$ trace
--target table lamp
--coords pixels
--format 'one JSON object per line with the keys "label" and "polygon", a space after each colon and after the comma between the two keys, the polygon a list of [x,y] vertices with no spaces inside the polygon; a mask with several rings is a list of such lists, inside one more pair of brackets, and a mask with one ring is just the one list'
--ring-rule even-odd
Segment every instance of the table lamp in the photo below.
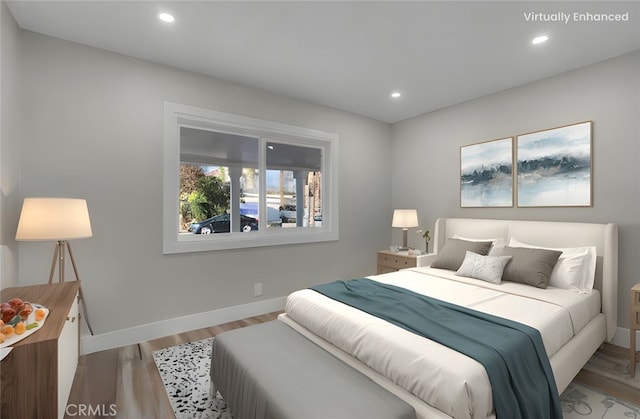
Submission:
{"label": "table lamp", "polygon": [[[56,265],[58,265],[58,282],[64,282],[64,273],[66,258],[66,252],[68,252],[77,281],[80,281],[69,240],[92,237],[92,230],[86,200],[82,199],[60,198],[25,198],[22,209],[15,238],[19,241],[56,241],[49,279],[51,285]],[[80,283],[79,294],[82,303],[84,317],[91,334],[93,334],[86,311],[86,305]]]}
{"label": "table lamp", "polygon": [[392,227],[402,228],[403,234],[403,246],[398,250],[408,250],[407,241],[407,236],[408,228],[417,227],[419,226],[418,222],[417,211],[416,209],[395,209],[394,212],[392,222]]}

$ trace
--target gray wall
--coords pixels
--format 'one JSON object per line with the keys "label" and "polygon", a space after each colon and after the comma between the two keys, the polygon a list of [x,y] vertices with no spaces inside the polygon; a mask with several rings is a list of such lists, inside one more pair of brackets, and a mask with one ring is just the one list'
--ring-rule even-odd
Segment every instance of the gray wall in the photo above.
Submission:
{"label": "gray wall", "polygon": [[19,54],[18,39],[19,30],[16,23],[4,2],[0,2],[0,288],[17,285],[18,280],[17,269],[18,247],[14,239],[20,209],[19,198],[20,137],[20,111],[21,111]]}
{"label": "gray wall", "polygon": [[[375,251],[387,245],[390,233],[391,187],[390,176],[375,176],[379,168],[388,169],[390,149],[390,125],[230,83],[21,30],[23,133],[21,164],[21,196],[69,196],[87,199],[95,237],[72,242],[94,329],[98,334],[144,324],[287,295],[292,290],[330,280],[375,273]],[[175,255],[162,255],[163,139],[163,101],[168,101],[339,134],[340,240],[336,242]],[[43,283],[47,280],[54,243],[19,243],[20,284]],[[253,297],[253,282],[263,282],[264,296]]]}
{"label": "gray wall", "polygon": [[[628,327],[628,288],[638,280],[640,235],[639,134],[637,121],[640,108],[640,51],[398,123],[393,126],[238,85],[20,30],[2,3],[1,120],[2,195],[0,221],[0,243],[9,255],[0,287],[11,286],[18,276],[12,266],[19,250],[19,280],[21,284],[46,283],[53,243],[19,243],[12,241],[23,196],[74,196],[88,199],[95,237],[73,243],[95,331],[102,333],[185,315],[253,302],[253,282],[264,282],[264,299],[282,296],[295,289],[319,282],[368,274],[375,270],[375,251],[401,240],[400,232],[389,227],[393,207],[419,208],[421,227],[432,229],[436,218],[449,216],[524,219],[617,222],[620,226],[620,326]],[[335,133],[340,136],[340,238],[339,242],[166,256],[162,255],[162,105],[165,100]],[[594,204],[593,208],[497,209],[460,209],[459,204],[459,147],[465,145],[585,120],[594,120]],[[418,236],[410,231],[410,245],[423,246]]]}
{"label": "gray wall", "polygon": [[[640,280],[640,259],[637,252],[640,247],[640,96],[640,50],[623,56],[414,118],[393,125],[392,200],[394,207],[418,208],[420,221],[424,227],[432,230],[436,219],[440,217],[453,217],[577,221],[604,223],[611,222],[619,224],[619,326],[629,327],[629,288]],[[538,208],[478,209],[460,208],[459,188],[459,161],[460,147],[482,141],[497,139],[578,122],[593,120],[593,208]],[[416,246],[424,246],[417,235],[409,233],[409,240]],[[399,243],[399,232],[393,232],[394,241]]]}

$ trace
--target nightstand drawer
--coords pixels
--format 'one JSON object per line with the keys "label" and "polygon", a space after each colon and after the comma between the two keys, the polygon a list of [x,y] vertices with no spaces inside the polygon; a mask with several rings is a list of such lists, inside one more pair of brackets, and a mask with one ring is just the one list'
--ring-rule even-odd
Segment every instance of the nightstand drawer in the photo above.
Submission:
{"label": "nightstand drawer", "polygon": [[640,282],[631,288],[631,305],[630,310],[631,314],[630,329],[630,344],[629,348],[630,358],[630,378],[635,378],[636,365],[640,358],[640,352],[638,352],[636,342],[636,335],[640,328]]}
{"label": "nightstand drawer", "polygon": [[408,268],[416,266],[416,257],[412,256],[395,253],[388,252],[384,251],[379,251],[377,257],[377,263],[379,267],[387,267],[393,270]]}
{"label": "nightstand drawer", "polygon": [[399,269],[383,265],[378,264],[377,267],[377,274],[382,274],[386,273],[395,272]]}
{"label": "nightstand drawer", "polygon": [[636,284],[631,290],[631,326],[637,329],[640,329],[640,284]]}

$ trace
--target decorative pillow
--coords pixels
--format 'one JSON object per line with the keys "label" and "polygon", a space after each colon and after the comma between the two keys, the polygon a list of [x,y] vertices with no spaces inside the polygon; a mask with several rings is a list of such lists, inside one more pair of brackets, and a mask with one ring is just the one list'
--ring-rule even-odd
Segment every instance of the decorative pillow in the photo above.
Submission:
{"label": "decorative pillow", "polygon": [[500,284],[503,273],[505,267],[511,258],[511,256],[484,256],[468,251],[467,251],[462,264],[456,273],[456,275],[465,276],[482,280],[496,284]]}
{"label": "decorative pillow", "polygon": [[466,255],[466,251],[470,251],[482,255],[486,255],[491,247],[492,242],[488,241],[484,242],[464,241],[466,240],[454,239],[452,238],[447,240],[443,249],[438,252],[435,259],[430,267],[437,268],[447,269],[455,271],[460,267]]}
{"label": "decorative pillow", "polygon": [[512,256],[511,260],[506,266],[503,273],[502,279],[506,281],[518,282],[534,286],[540,288],[547,288],[550,279],[550,275],[556,263],[562,252],[558,251],[542,249],[510,247],[506,247],[502,249],[502,256]]}
{"label": "decorative pillow", "polygon": [[578,247],[570,248],[548,248],[524,243],[512,238],[508,246],[515,247],[534,248],[561,251],[562,253],[551,274],[549,285],[556,287],[583,292],[590,291],[593,287],[595,275],[597,256],[595,246]]}
{"label": "decorative pillow", "polygon": [[478,239],[462,237],[455,234],[452,238],[457,239],[461,239],[461,240],[477,242],[482,241],[491,241],[492,243],[490,250],[488,251],[488,255],[493,256],[500,253],[500,249],[504,247],[506,243],[504,238],[496,238]]}

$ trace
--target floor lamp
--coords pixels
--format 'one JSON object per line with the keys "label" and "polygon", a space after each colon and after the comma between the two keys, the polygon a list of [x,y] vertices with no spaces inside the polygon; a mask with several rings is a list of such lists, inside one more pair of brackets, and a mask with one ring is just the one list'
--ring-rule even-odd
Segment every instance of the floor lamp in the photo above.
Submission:
{"label": "floor lamp", "polygon": [[[57,264],[58,271],[58,282],[64,282],[65,271],[65,263],[68,255],[75,273],[76,281],[80,282],[75,262],[69,240],[92,237],[91,225],[86,201],[82,199],[58,198],[25,198],[23,204],[16,235],[16,241],[56,241],[49,279],[49,284],[52,283]],[[79,288],[79,297],[82,304],[83,316],[91,334],[94,334],[87,315],[86,302],[83,295],[81,282]]]}

